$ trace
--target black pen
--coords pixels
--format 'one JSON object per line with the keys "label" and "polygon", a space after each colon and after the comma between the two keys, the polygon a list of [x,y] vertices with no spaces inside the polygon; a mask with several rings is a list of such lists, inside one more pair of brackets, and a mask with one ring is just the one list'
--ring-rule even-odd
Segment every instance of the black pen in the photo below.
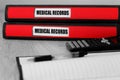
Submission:
{"label": "black pen", "polygon": [[48,61],[53,59],[54,57],[51,55],[45,55],[43,56],[36,56],[34,59],[35,62],[44,61]]}

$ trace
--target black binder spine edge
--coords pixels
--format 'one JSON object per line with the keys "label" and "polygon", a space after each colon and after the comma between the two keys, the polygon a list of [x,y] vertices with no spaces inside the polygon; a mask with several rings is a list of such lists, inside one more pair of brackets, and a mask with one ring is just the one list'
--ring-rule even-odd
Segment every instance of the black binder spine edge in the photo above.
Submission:
{"label": "black binder spine edge", "polygon": [[5,31],[6,27],[6,24],[8,23],[4,22],[3,25],[3,29],[2,30],[3,34],[3,38],[6,38],[7,39]]}
{"label": "black binder spine edge", "polygon": [[[116,24],[117,28],[117,37],[120,37],[120,23]],[[119,17],[119,19],[120,19],[120,18]]]}
{"label": "black binder spine edge", "polygon": [[[118,24],[120,24],[120,6],[118,6],[119,11],[118,14],[118,22],[117,20]],[[120,27],[120,26],[119,26],[119,27]]]}
{"label": "black binder spine edge", "polygon": [[8,9],[9,5],[6,5],[5,10],[5,20],[8,21],[9,21],[8,16]]}

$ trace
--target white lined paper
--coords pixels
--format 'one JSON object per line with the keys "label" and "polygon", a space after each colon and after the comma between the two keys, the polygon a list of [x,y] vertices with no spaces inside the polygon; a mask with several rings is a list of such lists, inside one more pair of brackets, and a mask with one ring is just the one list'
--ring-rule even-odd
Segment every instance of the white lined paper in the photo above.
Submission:
{"label": "white lined paper", "polygon": [[116,80],[120,79],[120,52],[115,52],[114,51],[115,55],[112,54],[107,56],[102,56],[90,57],[78,58],[70,59],[58,60],[50,61],[38,62],[34,62],[28,63],[26,64],[25,60],[29,58],[23,57],[20,58],[20,62],[22,66],[24,80],[95,80],[104,80],[108,79],[110,80],[114,79]]}

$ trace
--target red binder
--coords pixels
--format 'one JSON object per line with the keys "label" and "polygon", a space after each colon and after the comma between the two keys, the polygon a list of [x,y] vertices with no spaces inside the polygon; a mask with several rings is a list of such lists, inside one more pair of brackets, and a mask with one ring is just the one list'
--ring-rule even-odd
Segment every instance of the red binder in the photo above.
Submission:
{"label": "red binder", "polygon": [[58,24],[43,24],[25,23],[21,24],[23,23],[5,23],[3,29],[3,34],[4,32],[3,37],[6,38],[10,38],[15,39],[13,38],[20,39],[73,39],[90,38],[94,38],[113,37],[118,35],[118,31],[120,30],[118,27],[118,25],[97,25],[99,24],[95,25],[96,24],[91,25],[87,24],[88,25],[84,24],[74,25],[70,24],[72,25],[60,24],[62,25]]}
{"label": "red binder", "polygon": [[6,8],[6,20],[9,21],[55,21],[57,20],[61,22],[62,21],[66,21],[64,22],[71,21],[118,21],[120,17],[119,18],[120,13],[120,9],[119,6],[86,6],[88,5],[84,6],[79,6],[75,5],[77,6],[70,5],[72,6],[68,5],[69,6],[61,5],[55,5],[57,6],[53,5],[48,6],[46,5],[25,5],[27,6],[21,5],[8,5]]}

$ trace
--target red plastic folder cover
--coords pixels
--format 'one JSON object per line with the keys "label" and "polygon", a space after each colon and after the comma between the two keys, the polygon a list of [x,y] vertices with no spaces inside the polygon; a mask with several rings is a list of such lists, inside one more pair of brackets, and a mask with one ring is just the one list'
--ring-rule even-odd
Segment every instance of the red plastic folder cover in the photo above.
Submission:
{"label": "red plastic folder cover", "polygon": [[53,25],[45,24],[39,24],[29,23],[31,24],[26,23],[20,24],[22,23],[14,23],[16,24],[10,23],[5,23],[3,29],[3,34],[4,32],[3,37],[6,38],[11,38],[15,39],[13,38],[20,39],[18,38],[25,39],[72,39],[89,38],[95,38],[112,37],[117,36],[117,30],[118,30],[116,25],[102,25],[104,26],[100,25],[85,25],[87,24],[81,25],[57,25],[51,24]]}
{"label": "red plastic folder cover", "polygon": [[45,5],[39,5],[41,6],[37,5],[36,6],[34,5],[24,5],[26,6],[22,5],[8,5],[6,8],[6,20],[10,21],[11,20],[16,20],[20,21],[19,20],[23,21],[28,20],[28,21],[33,20],[31,21],[37,20],[35,21],[42,20],[65,20],[63,21],[70,20],[82,20],[80,21],[85,20],[109,20],[107,21],[111,20],[115,21],[119,20],[119,6],[76,6],[78,5],[74,6],[69,6],[71,5],[67,6],[63,5],[65,6],[55,5],[57,6],[53,5],[49,6]]}

